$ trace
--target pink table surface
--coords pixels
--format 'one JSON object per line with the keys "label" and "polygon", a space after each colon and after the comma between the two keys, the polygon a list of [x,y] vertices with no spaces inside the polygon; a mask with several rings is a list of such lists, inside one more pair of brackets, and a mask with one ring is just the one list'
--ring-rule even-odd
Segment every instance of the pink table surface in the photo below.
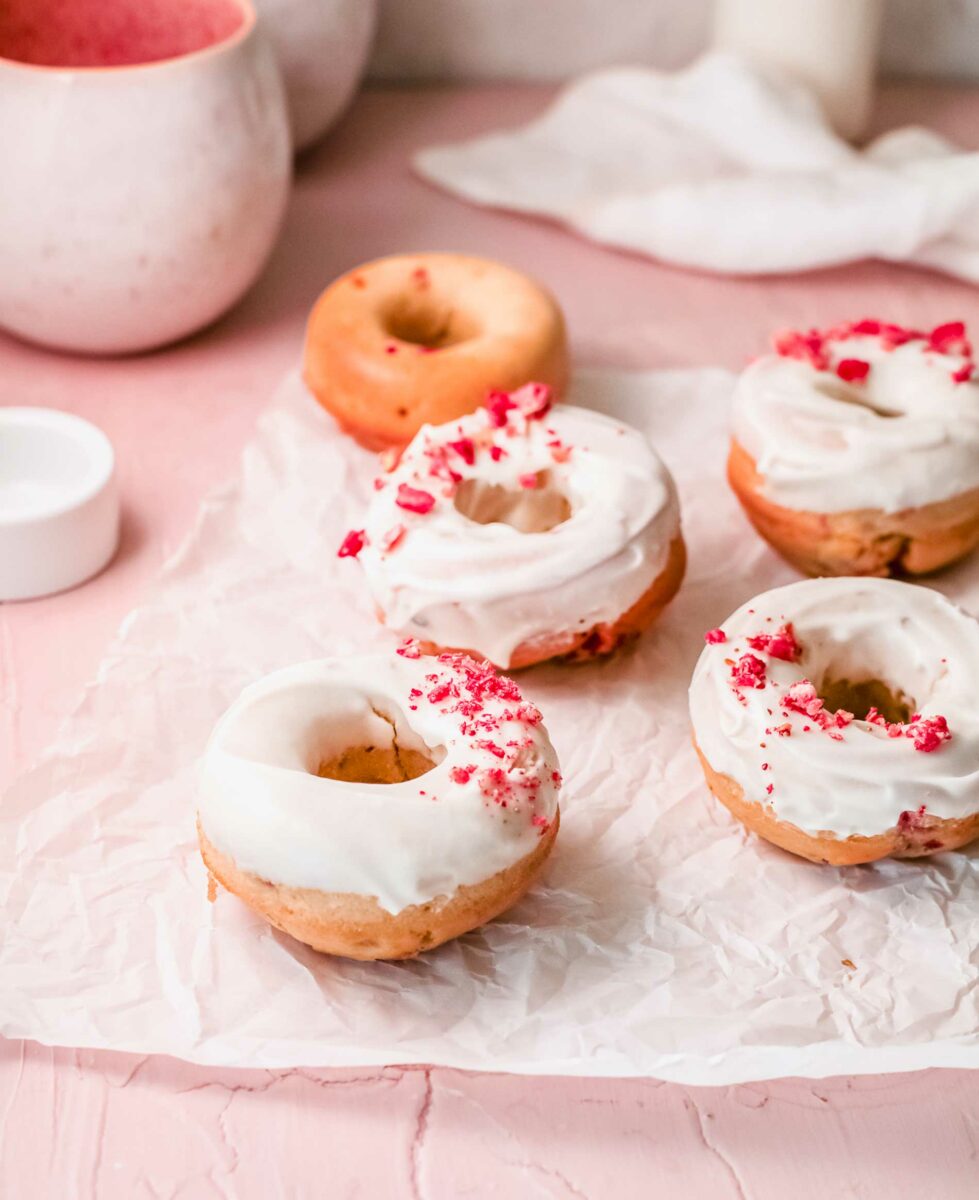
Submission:
{"label": "pink table surface", "polygon": [[[670,1197],[755,1200],[842,1197],[973,1198],[979,1181],[979,1074],[953,1072],[813,1081],[788,1080],[720,1089],[696,1089],[647,1081],[525,1079],[424,1068],[351,1071],[239,1071],[206,1069],[168,1060],[0,1041],[0,1196],[18,1200],[36,1197],[406,1197]],[[496,256],[533,271],[554,289],[565,308],[578,361],[636,366],[738,365],[764,345],[771,328],[875,314],[918,325],[964,317],[979,329],[976,290],[932,273],[872,264],[775,279],[723,279],[676,271],[590,245],[547,223],[482,211],[451,200],[411,177],[406,160],[412,148],[523,120],[540,110],[552,93],[539,87],[368,91],[329,141],[302,161],[283,239],[263,279],[243,304],[211,330],[167,352],[112,362],[59,357],[0,337],[0,403],[50,405],[77,412],[99,423],[118,448],[126,526],[120,556],[101,577],[73,593],[32,603],[0,605],[0,787],[48,742],[95,667],[120,618],[147,592],[163,559],[179,544],[205,491],[231,474],[257,415],[280,376],[297,362],[305,314],[318,291],[334,276],[364,259],[400,250],[450,249]],[[972,146],[979,145],[979,90],[893,85],[882,96],[878,126],[921,120]]]}

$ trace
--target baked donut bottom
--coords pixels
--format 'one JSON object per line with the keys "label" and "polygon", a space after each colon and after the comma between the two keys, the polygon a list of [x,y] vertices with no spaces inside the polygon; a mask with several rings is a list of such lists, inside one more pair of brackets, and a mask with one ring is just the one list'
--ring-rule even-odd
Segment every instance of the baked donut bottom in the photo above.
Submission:
{"label": "baked donut bottom", "polygon": [[739,443],[732,439],[727,468],[729,483],[755,529],[783,558],[804,573],[812,576],[863,575],[884,577],[928,574],[956,561],[979,546],[979,488],[945,500],[892,513],[869,509],[824,514],[786,508],[766,498],[755,462]]}
{"label": "baked donut bottom", "polygon": [[944,819],[925,814],[911,814],[911,818],[878,835],[838,838],[832,832],[808,833],[788,822],[779,820],[769,805],[747,799],[741,786],[729,776],[715,772],[695,741],[694,745],[710,791],[747,829],[783,849],[812,862],[837,866],[870,863],[886,857],[917,858],[962,847],[979,837],[979,811],[961,819]]}
{"label": "baked donut bottom", "polygon": [[275,927],[322,953],[359,960],[392,960],[410,958],[489,922],[519,901],[536,880],[554,844],[561,818],[557,813],[531,853],[480,883],[459,886],[451,896],[439,896],[423,904],[410,906],[394,915],[382,908],[374,896],[328,892],[273,883],[239,868],[235,862],[213,845],[197,822],[200,851],[211,881],[216,881]]}
{"label": "baked donut bottom", "polygon": [[[650,586],[629,609],[613,621],[595,625],[582,631],[555,632],[522,642],[512,652],[508,663],[492,664],[502,671],[514,671],[559,658],[569,662],[585,662],[611,654],[640,635],[651,626],[678,591],[686,570],[686,549],[682,535],[678,533],[670,545],[667,561],[663,569]],[[462,653],[481,661],[485,656],[475,650],[443,647],[436,643],[418,639],[419,650],[424,654]]]}

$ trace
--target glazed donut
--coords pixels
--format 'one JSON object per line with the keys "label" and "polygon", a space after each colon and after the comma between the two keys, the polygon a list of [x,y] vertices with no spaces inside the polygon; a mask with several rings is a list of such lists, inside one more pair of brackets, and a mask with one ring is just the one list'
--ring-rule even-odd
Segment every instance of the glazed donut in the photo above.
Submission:
{"label": "glazed donut", "polygon": [[390,472],[378,480],[363,530],[352,531],[340,548],[341,555],[358,554],[381,619],[397,632],[420,639],[425,649],[458,648],[511,670],[563,655],[583,659],[609,652],[647,627],[678,589],[686,565],[676,490],[670,474],[641,433],[603,415],[570,406],[551,407],[549,388],[532,383],[511,394],[494,393],[480,411],[449,424],[422,429]]}
{"label": "glazed donut", "polygon": [[304,380],[317,400],[357,442],[372,449],[406,444],[425,423],[440,424],[473,411],[492,389],[513,389],[533,379],[543,380],[560,394],[567,382],[568,360],[563,316],[552,296],[528,277],[502,264],[464,255],[431,253],[389,257],[361,266],[338,279],[320,296],[309,319],[304,356]]}
{"label": "glazed donut", "polygon": [[485,923],[515,903],[534,882],[553,845],[558,827],[559,766],[539,713],[510,680],[463,656],[422,657],[408,644],[396,654],[314,661],[278,671],[247,688],[217,724],[204,756],[198,815],[199,846],[210,876],[278,928],[319,951],[358,959],[407,958]]}
{"label": "glazed donut", "polygon": [[802,581],[755,597],[709,634],[692,679],[690,705],[695,743],[710,790],[749,830],[810,861],[841,865],[870,862],[886,856],[917,857],[962,846],[979,836],[979,714],[975,702],[975,682],[979,668],[979,623],[931,589],[891,580],[842,578]]}
{"label": "glazed donut", "polygon": [[787,560],[810,575],[930,573],[967,554],[979,544],[979,388],[963,323],[950,323],[923,334],[871,319],[820,332],[783,334],[776,341],[776,353],[759,359],[742,374],[734,394],[732,443],[728,465],[729,481],[755,528]]}

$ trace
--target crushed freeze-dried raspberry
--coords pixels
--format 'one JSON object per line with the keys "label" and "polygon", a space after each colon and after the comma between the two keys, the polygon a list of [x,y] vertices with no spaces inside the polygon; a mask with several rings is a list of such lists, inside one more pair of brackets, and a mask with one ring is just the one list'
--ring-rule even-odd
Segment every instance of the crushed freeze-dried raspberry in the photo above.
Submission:
{"label": "crushed freeze-dried raspberry", "polygon": [[448,443],[449,448],[453,450],[469,465],[473,465],[475,461],[475,445],[472,439],[465,437]]}
{"label": "crushed freeze-dried raspberry", "polygon": [[746,638],[748,644],[752,649],[766,653],[775,658],[792,663],[797,663],[801,659],[802,648],[795,634],[794,629],[791,623],[786,623],[773,634],[760,634]]}
{"label": "crushed freeze-dried raspberry", "polygon": [[732,665],[731,678],[733,686],[737,688],[764,688],[766,681],[766,666],[762,660],[751,654],[745,654]]}
{"label": "crushed freeze-dried raspberry", "polygon": [[952,321],[937,326],[927,335],[929,348],[939,353],[946,354],[957,354],[967,358],[972,358],[972,347],[966,335],[965,323],[961,321]]}
{"label": "crushed freeze-dried raspberry", "polygon": [[818,694],[814,685],[808,680],[801,680],[787,688],[782,698],[783,705],[788,709],[802,714],[814,719],[824,710],[824,703]]}
{"label": "crushed freeze-dried raspberry", "polygon": [[841,360],[837,365],[836,373],[843,381],[856,383],[863,382],[868,376],[870,369],[870,363],[863,360],[851,358]]}
{"label": "crushed freeze-dried raspberry", "polygon": [[774,348],[778,355],[797,359],[808,362],[817,370],[826,370],[830,362],[825,352],[823,335],[818,330],[811,330],[807,333],[789,330],[777,334],[773,340]]}
{"label": "crushed freeze-dried raspberry", "polygon": [[351,530],[344,538],[337,552],[337,556],[341,558],[349,557],[356,558],[363,548],[366,543],[365,530]]}
{"label": "crushed freeze-dried raspberry", "polygon": [[549,385],[537,382],[531,382],[511,393],[510,398],[513,403],[527,419],[541,419],[549,412],[552,406],[552,394]]}
{"label": "crushed freeze-dried raspberry", "polygon": [[491,425],[497,428],[501,428],[507,424],[509,412],[518,407],[507,393],[500,391],[491,391],[484,404],[486,410],[489,416]]}
{"label": "crushed freeze-dried raspberry", "polygon": [[950,740],[952,736],[945,718],[939,715],[927,718],[923,718],[916,714],[909,723],[905,734],[912,739],[915,750],[928,753],[939,749],[941,745]]}
{"label": "crushed freeze-dried raspberry", "polygon": [[435,498],[430,492],[412,487],[403,483],[399,485],[395,503],[403,509],[419,514],[424,514],[430,511],[435,503]]}
{"label": "crushed freeze-dried raspberry", "polygon": [[727,634],[720,628],[716,628],[706,632],[704,636],[705,643],[711,645],[721,644],[727,642]]}

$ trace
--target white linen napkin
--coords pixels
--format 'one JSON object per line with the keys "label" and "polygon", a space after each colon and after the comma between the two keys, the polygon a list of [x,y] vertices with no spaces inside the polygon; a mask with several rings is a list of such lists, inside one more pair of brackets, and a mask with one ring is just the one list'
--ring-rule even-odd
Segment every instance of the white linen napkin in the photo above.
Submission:
{"label": "white linen napkin", "polygon": [[830,131],[814,97],[802,85],[762,72],[730,54],[712,53],[678,74],[638,68],[618,68],[589,75],[565,89],[545,114],[521,129],[418,152],[413,165],[424,178],[477,203],[553,217],[594,239],[680,265],[726,273],[777,273],[820,267],[868,257],[920,263],[979,282],[979,154],[962,152],[932,132],[915,127],[889,132],[858,152]]}

